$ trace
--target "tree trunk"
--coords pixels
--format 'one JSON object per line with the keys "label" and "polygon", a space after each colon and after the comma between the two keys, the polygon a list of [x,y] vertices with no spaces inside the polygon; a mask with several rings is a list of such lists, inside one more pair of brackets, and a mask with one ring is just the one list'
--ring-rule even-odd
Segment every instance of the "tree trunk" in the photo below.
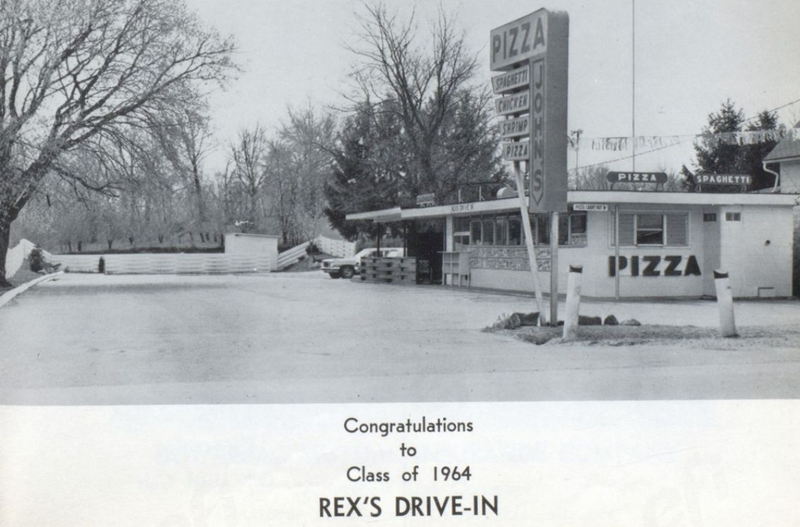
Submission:
{"label": "tree trunk", "polygon": [[196,163],[193,163],[192,170],[193,174],[192,174],[195,198],[196,202],[198,218],[199,223],[202,224],[206,221],[205,209],[202,192],[202,184],[199,172],[199,168]]}
{"label": "tree trunk", "polygon": [[0,218],[0,288],[7,288],[13,286],[6,279],[5,275],[6,273],[6,257],[9,247],[10,232],[11,222]]}

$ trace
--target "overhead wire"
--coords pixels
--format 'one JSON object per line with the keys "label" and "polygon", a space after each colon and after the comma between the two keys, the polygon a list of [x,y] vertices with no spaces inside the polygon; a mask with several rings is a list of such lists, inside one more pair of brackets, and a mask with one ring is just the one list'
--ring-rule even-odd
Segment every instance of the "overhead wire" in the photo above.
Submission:
{"label": "overhead wire", "polygon": [[[631,159],[677,146],[685,143],[688,138],[694,139],[708,135],[701,133],[699,134],[660,135],[648,136],[649,137],[662,137],[685,138],[673,143],[656,147],[643,151],[612,159],[590,164],[578,166],[573,169],[576,172],[581,169],[591,168],[617,162]],[[766,111],[770,113],[776,112],[792,105],[800,103],[800,98],[796,99]],[[759,113],[747,118],[742,121],[744,123],[751,121],[759,117]],[[585,140],[609,139],[613,137],[588,137]]]}

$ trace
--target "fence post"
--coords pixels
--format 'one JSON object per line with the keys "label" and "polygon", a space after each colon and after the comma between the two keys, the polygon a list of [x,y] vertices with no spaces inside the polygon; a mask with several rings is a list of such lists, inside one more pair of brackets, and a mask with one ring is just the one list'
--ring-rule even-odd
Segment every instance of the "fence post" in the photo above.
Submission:
{"label": "fence post", "polygon": [[735,326],[732,293],[729,281],[729,277],[728,273],[721,270],[714,270],[713,274],[720,320],[720,332],[722,337],[736,337],[737,335]]}
{"label": "fence post", "polygon": [[570,265],[569,268],[566,297],[566,303],[563,334],[563,339],[575,339],[577,336],[579,321],[579,311],[581,291],[582,265],[575,266]]}

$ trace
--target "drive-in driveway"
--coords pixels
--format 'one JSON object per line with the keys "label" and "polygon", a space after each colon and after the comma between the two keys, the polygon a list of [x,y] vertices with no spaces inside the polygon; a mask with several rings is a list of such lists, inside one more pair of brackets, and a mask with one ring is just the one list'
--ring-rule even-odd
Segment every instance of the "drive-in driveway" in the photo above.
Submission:
{"label": "drive-in driveway", "polygon": [[[716,349],[655,345],[637,346],[535,345],[479,331],[503,313],[534,310],[531,298],[430,286],[402,287],[331,280],[319,272],[241,276],[112,276],[67,274],[31,289],[0,310],[0,404],[111,404],[281,402],[585,400],[592,399],[797,398],[800,394],[800,351],[789,347]],[[718,317],[714,302],[626,303],[586,302],[581,313],[603,315],[613,312],[620,319],[634,317],[643,322],[714,326]],[[741,303],[736,314],[743,324],[787,326],[800,320],[800,303],[791,301]]]}

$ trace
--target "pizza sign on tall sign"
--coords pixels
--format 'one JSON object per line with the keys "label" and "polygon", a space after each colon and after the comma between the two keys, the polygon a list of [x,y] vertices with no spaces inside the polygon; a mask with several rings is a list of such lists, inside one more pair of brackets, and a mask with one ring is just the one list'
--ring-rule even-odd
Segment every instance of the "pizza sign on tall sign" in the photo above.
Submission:
{"label": "pizza sign on tall sign", "polygon": [[503,120],[499,123],[504,158],[509,161],[526,161],[529,177],[530,210],[534,212],[565,212],[567,188],[567,106],[569,18],[567,14],[540,9],[526,16],[492,30],[490,36],[490,65],[492,70],[504,72],[492,78],[493,91],[499,96],[494,103],[497,113]]}

